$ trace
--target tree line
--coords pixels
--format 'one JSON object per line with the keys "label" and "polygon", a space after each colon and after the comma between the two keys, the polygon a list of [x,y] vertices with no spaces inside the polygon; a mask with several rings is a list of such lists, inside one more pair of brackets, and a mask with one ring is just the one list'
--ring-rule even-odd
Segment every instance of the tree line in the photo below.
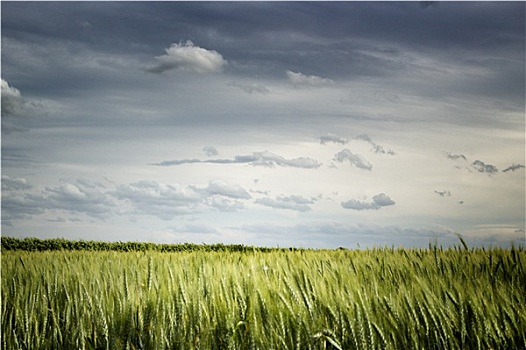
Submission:
{"label": "tree line", "polygon": [[58,251],[62,250],[73,251],[116,251],[127,252],[148,251],[171,252],[196,251],[219,252],[261,252],[282,251],[305,250],[296,248],[278,248],[248,246],[240,244],[197,244],[193,243],[163,244],[147,242],[113,242],[85,240],[69,240],[61,238],[50,239],[28,238],[1,237],[1,249],[6,251],[10,250],[31,251]]}

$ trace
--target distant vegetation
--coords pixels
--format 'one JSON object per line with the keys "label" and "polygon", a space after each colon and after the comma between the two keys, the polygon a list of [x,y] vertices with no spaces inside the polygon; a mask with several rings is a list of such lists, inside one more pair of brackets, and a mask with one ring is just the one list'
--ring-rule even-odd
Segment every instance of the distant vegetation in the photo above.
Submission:
{"label": "distant vegetation", "polygon": [[82,250],[93,251],[111,251],[128,252],[149,251],[170,252],[193,251],[240,252],[256,251],[265,252],[280,250],[284,251],[299,250],[295,248],[280,248],[258,247],[249,246],[238,244],[232,244],[228,245],[222,244],[195,244],[191,243],[173,244],[158,244],[146,242],[114,242],[94,241],[55,239],[47,239],[29,238],[21,239],[10,237],[1,237],[1,250],[43,251],[71,250],[78,251]]}
{"label": "distant vegetation", "polygon": [[526,349],[526,250],[522,248],[467,249],[463,246],[447,249],[435,247],[423,249],[315,250],[276,249],[268,250],[238,246],[176,245],[176,252],[167,252],[158,245],[130,243],[129,249],[102,249],[102,247],[126,247],[127,243],[105,245],[87,241],[85,250],[79,249],[81,243],[58,240],[20,240],[2,238],[1,332],[1,349],[352,349]]}

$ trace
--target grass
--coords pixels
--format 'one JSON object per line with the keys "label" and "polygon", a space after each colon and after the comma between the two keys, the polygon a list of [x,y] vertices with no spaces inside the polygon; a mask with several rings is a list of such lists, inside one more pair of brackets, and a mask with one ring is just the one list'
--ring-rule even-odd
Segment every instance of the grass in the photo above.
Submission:
{"label": "grass", "polygon": [[6,251],[2,252],[2,349],[513,349],[526,348],[526,251],[522,248],[500,249],[442,249],[434,247],[420,250],[398,249],[375,249],[362,251],[336,250],[221,252],[192,251],[169,253],[155,251],[133,252],[98,251],[46,251],[42,252]]}

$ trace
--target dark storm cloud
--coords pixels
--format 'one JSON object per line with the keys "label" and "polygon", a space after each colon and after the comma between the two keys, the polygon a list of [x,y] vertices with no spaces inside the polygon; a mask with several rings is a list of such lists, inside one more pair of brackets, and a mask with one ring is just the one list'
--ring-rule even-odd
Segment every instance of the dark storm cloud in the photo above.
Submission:
{"label": "dark storm cloud", "polygon": [[290,167],[312,169],[319,168],[322,164],[311,158],[303,157],[287,159],[271,152],[264,151],[262,152],[255,152],[251,155],[238,155],[233,158],[235,159],[207,159],[203,160],[199,159],[187,159],[164,161],[152,164],[158,166],[173,166],[185,164],[203,163],[214,164],[251,164],[255,166],[275,167],[274,166]]}
{"label": "dark storm cloud", "polygon": [[[26,3],[4,2],[2,6],[2,37],[39,46],[43,38],[48,42],[67,40],[71,43],[90,47],[93,51],[131,55],[145,60],[159,54],[169,43],[190,40],[211,52],[216,51],[233,63],[231,69],[240,74],[262,74],[279,77],[286,71],[302,74],[301,78],[309,76],[335,80],[347,77],[388,77],[418,67],[406,53],[408,48],[446,60],[479,67],[498,73],[489,78],[494,84],[471,84],[462,89],[471,91],[474,86],[486,94],[513,94],[516,98],[524,96],[523,66],[524,52],[524,3],[464,2],[450,2],[428,7],[424,10],[415,2],[197,2],[59,2]],[[151,69],[155,71],[162,71],[170,67],[182,67],[180,63],[174,64],[169,53]],[[6,66],[16,66],[16,58],[8,54],[4,57]],[[65,81],[66,77],[55,77],[67,84],[73,84],[75,80]],[[24,87],[30,87],[29,80],[24,80]]]}

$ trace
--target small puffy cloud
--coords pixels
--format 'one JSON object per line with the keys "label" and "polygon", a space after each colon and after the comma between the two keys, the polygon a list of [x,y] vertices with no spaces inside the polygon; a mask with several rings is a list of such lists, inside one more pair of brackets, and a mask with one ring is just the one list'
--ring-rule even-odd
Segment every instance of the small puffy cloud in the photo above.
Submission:
{"label": "small puffy cloud", "polygon": [[442,190],[444,191],[439,191],[435,190],[434,193],[435,193],[441,197],[447,197],[445,196],[449,197],[451,196],[451,192],[450,191]]}
{"label": "small puffy cloud", "polygon": [[327,134],[320,136],[320,144],[335,143],[344,144],[348,143],[348,140],[346,138],[340,137],[336,135],[331,133],[327,133]]}
{"label": "small puffy cloud", "polygon": [[503,172],[507,172],[511,171],[513,172],[518,170],[522,168],[523,170],[525,167],[526,166],[519,164],[513,164],[507,168],[501,171]]}
{"label": "small puffy cloud", "polygon": [[450,153],[446,153],[447,158],[452,160],[456,160],[460,159],[467,160],[467,158],[462,154],[456,154]]}
{"label": "small puffy cloud", "polygon": [[287,70],[286,72],[288,79],[292,84],[297,85],[321,86],[333,83],[333,81],[329,79],[322,78],[318,76],[312,75],[306,75],[298,72],[294,72]]}
{"label": "small puffy cloud", "polygon": [[206,146],[203,148],[203,152],[206,156],[211,157],[219,154],[216,148],[212,146]]}
{"label": "small puffy cloud", "polygon": [[366,159],[362,156],[358,154],[354,154],[348,149],[343,149],[343,150],[339,152],[335,155],[334,159],[340,163],[346,160],[347,160],[353,165],[359,168],[370,171],[372,168],[372,164]]}
{"label": "small puffy cloud", "polygon": [[302,212],[307,212],[311,210],[309,205],[314,203],[316,200],[315,198],[311,199],[296,195],[289,196],[278,196],[276,199],[268,198],[269,197],[257,199],[255,203],[270,207],[276,209],[288,209],[297,211]]}
{"label": "small puffy cloud", "polygon": [[394,205],[395,203],[389,196],[384,193],[381,193],[374,196],[373,197],[373,202],[377,205],[381,207]]}
{"label": "small puffy cloud", "polygon": [[87,193],[83,192],[80,188],[73,184],[68,183],[61,185],[57,188],[46,188],[51,194],[51,198],[55,198],[59,201],[81,201],[87,199]]}
{"label": "small puffy cloud", "polygon": [[375,144],[373,147],[374,152],[378,154],[382,154],[395,155],[396,153],[391,149],[385,150],[382,146]]}
{"label": "small puffy cloud", "polygon": [[486,164],[483,162],[479,160],[475,160],[472,164],[472,167],[476,169],[477,171],[482,173],[486,173],[490,175],[498,172],[498,171],[497,167],[491,164]]}
{"label": "small puffy cloud", "polygon": [[2,175],[1,178],[1,186],[2,190],[21,190],[28,189],[32,187],[31,185],[26,179],[22,178],[13,178],[6,175]]}
{"label": "small puffy cloud", "polygon": [[346,209],[359,210],[377,210],[383,207],[394,205],[396,203],[389,196],[384,193],[381,193],[374,196],[370,202],[353,199],[341,203],[341,206]]}
{"label": "small puffy cloud", "polygon": [[169,48],[165,49],[166,53],[165,55],[154,57],[158,62],[154,65],[147,68],[148,71],[154,73],[162,73],[169,70],[181,70],[203,74],[221,71],[222,69],[228,62],[224,60],[221,54],[214,50],[208,50],[200,47],[194,46],[193,42],[188,40],[186,43],[172,44]]}

